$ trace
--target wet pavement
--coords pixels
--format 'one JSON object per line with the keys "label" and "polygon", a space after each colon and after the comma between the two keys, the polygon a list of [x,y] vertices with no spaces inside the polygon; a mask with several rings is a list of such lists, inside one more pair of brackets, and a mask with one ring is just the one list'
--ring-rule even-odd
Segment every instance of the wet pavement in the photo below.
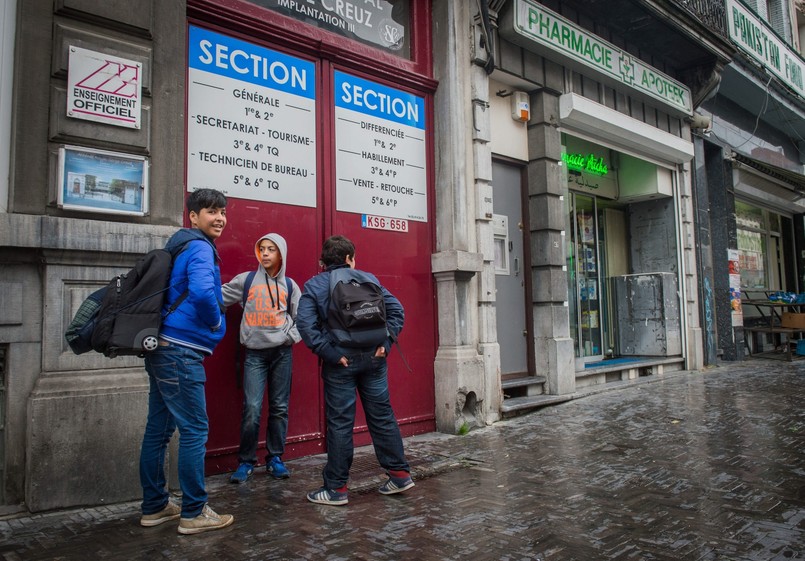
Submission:
{"label": "wet pavement", "polygon": [[303,498],[306,491],[319,486],[323,456],[288,461],[293,477],[276,482],[261,469],[244,485],[229,485],[226,476],[209,477],[210,505],[218,511],[235,514],[235,525],[225,530],[192,536],[178,536],[174,522],[154,528],[140,528],[138,503],[0,519],[0,560],[137,559],[160,560],[440,560],[539,560],[543,561],[658,560],[768,561],[805,559],[805,363],[752,360],[693,373],[679,373],[635,384],[618,386],[459,436],[431,434],[405,439],[417,486],[402,495],[384,496],[374,491],[384,479],[369,448],[360,448],[356,458],[347,507],[313,505]]}

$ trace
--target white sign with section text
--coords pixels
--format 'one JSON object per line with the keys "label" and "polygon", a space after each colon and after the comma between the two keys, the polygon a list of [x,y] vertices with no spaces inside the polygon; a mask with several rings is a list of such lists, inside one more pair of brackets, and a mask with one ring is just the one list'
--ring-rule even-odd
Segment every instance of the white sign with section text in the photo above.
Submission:
{"label": "white sign with section text", "polygon": [[309,207],[316,207],[316,161],[315,63],[196,27],[190,26],[189,31],[187,189],[191,191],[201,188],[216,188],[231,197]]}
{"label": "white sign with section text", "polygon": [[337,184],[336,189],[336,207],[338,211],[427,222],[427,194],[425,109],[424,98],[337,71],[335,75],[336,163]]}

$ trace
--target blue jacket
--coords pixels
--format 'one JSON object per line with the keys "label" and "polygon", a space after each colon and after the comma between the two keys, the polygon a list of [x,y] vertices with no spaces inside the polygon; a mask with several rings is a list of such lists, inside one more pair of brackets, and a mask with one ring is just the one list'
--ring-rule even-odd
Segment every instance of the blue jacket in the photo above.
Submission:
{"label": "blue jacket", "polygon": [[[330,271],[334,269],[349,266],[347,265],[338,265],[318,274],[305,283],[303,292],[300,299],[296,319],[297,327],[303,340],[308,347],[326,363],[336,365],[342,356],[349,356],[356,354],[356,349],[337,346],[329,335],[326,325],[326,320],[330,302],[329,281]],[[388,331],[395,340],[403,328],[404,318],[404,310],[399,300],[383,287],[373,274],[361,271],[380,287],[383,295],[386,311]],[[391,348],[392,340],[390,337],[384,344],[387,357]]]}
{"label": "blue jacket", "polygon": [[[166,248],[174,257],[169,288],[163,310],[163,321],[159,335],[161,339],[196,350],[209,356],[225,334],[225,316],[223,312],[219,263],[220,259],[214,243],[198,229],[183,228],[176,232],[166,244]],[[168,314],[169,309],[186,289],[189,295],[172,313]]]}

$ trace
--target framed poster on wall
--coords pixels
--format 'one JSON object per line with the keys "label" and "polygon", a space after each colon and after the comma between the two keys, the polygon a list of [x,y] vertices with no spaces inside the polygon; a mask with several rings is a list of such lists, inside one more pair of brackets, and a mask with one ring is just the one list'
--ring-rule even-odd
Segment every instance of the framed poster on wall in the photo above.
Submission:
{"label": "framed poster on wall", "polygon": [[148,212],[148,162],[147,157],[74,146],[62,146],[59,150],[59,180],[57,192],[57,203],[60,208],[71,210],[80,210],[100,213],[145,216]]}

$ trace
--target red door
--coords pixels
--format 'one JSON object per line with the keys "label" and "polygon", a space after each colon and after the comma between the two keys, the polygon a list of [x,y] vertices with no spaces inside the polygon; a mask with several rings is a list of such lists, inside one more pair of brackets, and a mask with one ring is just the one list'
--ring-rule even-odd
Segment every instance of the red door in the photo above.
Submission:
{"label": "red door", "polygon": [[[399,341],[412,372],[408,371],[396,347],[389,358],[389,380],[393,405],[404,436],[434,430],[435,303],[430,264],[432,249],[431,142],[428,126],[415,131],[422,146],[423,161],[414,162],[409,150],[418,150],[410,139],[401,159],[394,154],[405,142],[390,142],[409,127],[392,119],[414,106],[383,107],[383,95],[417,99],[420,123],[432,121],[424,112],[431,102],[427,96],[340,71],[323,59],[313,60],[253,41],[245,41],[192,26],[189,33],[188,120],[188,190],[209,186],[224,191],[229,198],[227,228],[216,244],[222,259],[222,278],[224,283],[242,271],[257,269],[253,248],[255,241],[268,232],[280,233],[288,242],[287,274],[301,286],[319,271],[318,260],[323,239],[338,232],[355,242],[358,267],[372,272],[403,304],[407,318]],[[207,473],[222,473],[236,468],[242,397],[236,362],[240,307],[235,305],[227,313],[228,330],[225,339],[205,362],[207,374],[207,403],[210,427],[207,449]],[[317,358],[301,343],[295,346],[286,459],[325,451],[325,422]],[[360,85],[360,102],[378,114],[364,116],[363,140],[375,147],[350,162],[344,159],[344,144],[355,138],[336,132],[337,118],[345,113],[336,106],[336,84],[347,78]],[[243,80],[243,60],[271,60],[275,88],[265,88],[266,75]],[[370,442],[361,410],[356,423],[356,445]],[[264,435],[267,412],[264,408],[260,435]],[[294,89],[293,78],[311,94]],[[418,185],[411,186],[405,177],[416,177]],[[205,68],[199,61],[206,61],[216,68]],[[405,200],[415,200],[413,212]],[[389,127],[377,125],[389,119]],[[401,218],[406,212],[415,219]],[[351,180],[351,189],[342,188]]]}
{"label": "red door", "polygon": [[[434,292],[430,264],[433,234],[429,217],[432,199],[429,195],[429,138],[427,134],[427,97],[346,70],[334,69],[330,74],[334,99],[329,105],[334,110],[330,122],[336,133],[330,135],[331,179],[327,203],[332,219],[331,233],[344,234],[356,244],[356,267],[371,271],[401,302],[405,310],[405,324],[399,340],[389,358],[389,381],[392,404],[404,436],[434,430],[435,405],[433,367],[436,345]],[[356,443],[369,443],[362,411],[356,424]]]}

